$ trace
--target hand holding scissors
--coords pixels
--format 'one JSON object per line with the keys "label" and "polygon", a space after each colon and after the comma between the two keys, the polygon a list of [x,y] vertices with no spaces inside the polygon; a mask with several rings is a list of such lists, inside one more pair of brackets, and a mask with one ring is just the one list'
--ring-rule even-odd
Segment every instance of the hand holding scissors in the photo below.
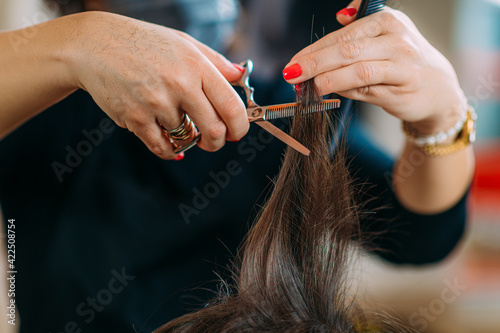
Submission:
{"label": "hand holding scissors", "polygon": [[[240,80],[231,83],[236,90],[244,90],[238,91],[243,98],[247,108],[247,112],[248,120],[255,123],[263,128],[277,138],[299,152],[305,155],[310,155],[310,150],[293,138],[271,123],[268,120],[292,117],[295,113],[299,103],[291,103],[263,106],[258,105],[254,100],[253,96],[254,90],[249,83],[249,78],[253,68],[253,61],[247,60],[241,64],[244,70]],[[307,113],[322,112],[340,107],[340,100],[336,99],[324,100],[309,107],[305,112]],[[175,152],[180,153],[192,148],[200,138],[200,134],[197,134],[193,140],[189,144],[178,146]],[[182,126],[186,131],[197,130],[187,117],[187,122],[185,121]]]}

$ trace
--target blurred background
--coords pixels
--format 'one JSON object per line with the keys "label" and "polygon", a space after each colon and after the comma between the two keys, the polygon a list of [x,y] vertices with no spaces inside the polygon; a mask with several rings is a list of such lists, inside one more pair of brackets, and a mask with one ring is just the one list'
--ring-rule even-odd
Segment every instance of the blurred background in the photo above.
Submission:
{"label": "blurred background", "polygon": [[[396,311],[412,327],[421,332],[438,333],[444,332],[465,333],[500,333],[500,0],[396,0],[387,2],[390,6],[407,13],[425,37],[452,62],[471,105],[475,107],[478,114],[476,152],[477,168],[469,202],[469,224],[466,236],[452,255],[441,264],[429,267],[393,267],[371,257],[363,258],[360,286],[367,289],[367,303],[374,305],[382,304]],[[396,154],[401,148],[400,144],[403,140],[399,121],[373,106],[365,106],[364,115],[373,133],[373,139],[390,152]]]}
{"label": "blurred background", "polygon": [[[453,332],[500,333],[500,0],[391,0],[387,4],[404,12],[412,19],[425,37],[450,60],[456,69],[464,91],[479,115],[475,148],[477,160],[477,169],[469,203],[470,207],[468,231],[461,244],[450,257],[440,264],[426,267],[394,267],[368,255],[361,259],[361,271],[358,281],[367,306],[382,306],[395,311],[417,331],[438,333]],[[44,7],[41,0],[0,0],[0,30],[20,28],[49,19],[53,14]],[[399,121],[389,116],[381,110],[371,106],[364,106],[363,115],[375,141],[392,154],[397,154],[403,141]],[[4,310],[7,303],[5,287],[5,236],[1,227],[0,232],[0,288],[0,308]],[[3,319],[0,322],[0,332],[12,333],[16,330]]]}

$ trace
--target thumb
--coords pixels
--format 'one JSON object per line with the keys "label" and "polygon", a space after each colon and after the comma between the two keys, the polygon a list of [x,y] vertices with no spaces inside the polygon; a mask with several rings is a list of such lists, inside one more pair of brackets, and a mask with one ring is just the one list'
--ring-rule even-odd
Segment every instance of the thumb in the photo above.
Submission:
{"label": "thumb", "polygon": [[337,13],[337,19],[339,23],[345,26],[351,23],[355,20],[359,7],[361,3],[361,0],[354,0],[345,8],[344,8]]}

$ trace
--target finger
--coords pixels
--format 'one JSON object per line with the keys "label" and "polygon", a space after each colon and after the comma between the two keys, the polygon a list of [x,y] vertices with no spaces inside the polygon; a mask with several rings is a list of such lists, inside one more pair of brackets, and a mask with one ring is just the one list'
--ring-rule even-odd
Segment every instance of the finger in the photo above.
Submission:
{"label": "finger", "polygon": [[369,18],[365,18],[358,20],[347,26],[331,33],[303,49],[294,56],[286,67],[294,63],[295,59],[317,51],[323,48],[326,48],[337,43],[366,38],[373,38],[390,32],[388,28],[378,17],[372,16]]}
{"label": "finger", "polygon": [[244,70],[244,68],[237,64],[234,64],[222,55],[216,51],[187,34],[179,31],[175,31],[179,34],[184,38],[188,39],[205,57],[209,59],[212,63],[219,71],[223,75],[227,81],[232,82],[239,80]]}
{"label": "finger", "polygon": [[361,3],[361,0],[355,0],[350,3],[346,8],[344,8],[338,12],[336,16],[339,23],[345,26],[351,23],[355,20],[359,7]]}
{"label": "finger", "polygon": [[249,126],[248,116],[247,115],[245,105],[239,96],[229,83],[219,76],[211,75],[206,71],[202,79],[203,91],[227,127],[226,139],[232,141],[238,141],[248,132]]}
{"label": "finger", "polygon": [[402,28],[406,25],[410,26],[414,26],[406,16],[400,12],[387,7],[385,7],[382,11],[355,21],[343,28],[329,34],[312,44],[303,49],[294,56],[286,67],[293,63],[296,58],[315,51],[321,48],[327,47],[338,42],[374,37],[390,33]]}
{"label": "finger", "polygon": [[190,117],[201,134],[200,140],[197,145],[204,150],[212,152],[217,150],[224,146],[226,139],[227,127],[203,92],[198,92],[200,93],[189,96],[183,101],[182,108]]}
{"label": "finger", "polygon": [[[398,109],[405,106],[405,95],[401,86],[379,85],[373,85],[371,86],[367,86],[345,91],[337,92],[340,95],[347,98],[355,100],[360,100],[364,102],[380,106],[381,107],[386,108],[390,100],[391,109]],[[398,98],[393,98],[396,96]]]}
{"label": "finger", "polygon": [[300,75],[295,78],[288,78],[287,81],[292,84],[296,84],[307,80],[320,74],[353,64],[354,63],[362,61],[387,60],[391,57],[393,53],[392,40],[386,36],[381,37],[360,39],[337,43],[328,47],[306,55],[295,60],[294,66],[300,66]]}
{"label": "finger", "polygon": [[[174,112],[163,112],[156,118],[158,125],[162,131],[162,134],[168,138],[169,142],[171,142],[175,149],[179,146],[183,146],[189,144],[194,139],[197,134],[196,129],[190,130],[190,134],[188,138],[181,140],[177,140],[172,137],[168,132],[173,130],[178,129],[182,126],[184,129],[188,128],[188,121],[185,117],[184,111],[177,109],[170,108]],[[175,114],[175,119],[182,119],[172,123],[171,119],[173,114]],[[164,126],[166,123],[175,124],[177,125]],[[178,135],[180,133],[175,133]]]}
{"label": "finger", "polygon": [[166,160],[175,159],[177,156],[174,151],[174,148],[170,141],[164,134],[159,125],[152,119],[150,123],[145,125],[132,127],[133,128],[127,127],[130,131],[134,132],[135,135],[139,137],[148,148],[149,150],[159,157]]}
{"label": "finger", "polygon": [[[177,128],[182,125],[184,118],[184,112],[177,107],[174,107],[166,97],[162,101],[158,101],[157,105],[154,106],[154,110],[156,113],[156,120],[158,124],[166,130],[172,130]],[[165,97],[169,95],[166,94],[166,93],[161,95]]]}
{"label": "finger", "polygon": [[393,62],[387,61],[372,61],[368,62],[359,62],[336,70],[321,74],[315,77],[314,81],[321,95],[360,88],[368,86],[383,84],[390,85],[402,85],[405,81],[405,74],[400,69],[399,72]]}

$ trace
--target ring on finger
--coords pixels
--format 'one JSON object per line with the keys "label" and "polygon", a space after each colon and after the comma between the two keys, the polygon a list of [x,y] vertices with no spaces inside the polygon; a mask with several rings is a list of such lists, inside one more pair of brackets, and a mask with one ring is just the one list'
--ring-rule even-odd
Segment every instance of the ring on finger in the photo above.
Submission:
{"label": "ring on finger", "polygon": [[[178,127],[171,130],[167,130],[164,126],[160,124],[163,131],[170,140],[173,145],[175,149],[174,152],[178,154],[187,150],[193,147],[199,141],[200,135],[195,125],[188,115],[184,114],[182,123]],[[189,141],[187,140],[192,139]]]}

